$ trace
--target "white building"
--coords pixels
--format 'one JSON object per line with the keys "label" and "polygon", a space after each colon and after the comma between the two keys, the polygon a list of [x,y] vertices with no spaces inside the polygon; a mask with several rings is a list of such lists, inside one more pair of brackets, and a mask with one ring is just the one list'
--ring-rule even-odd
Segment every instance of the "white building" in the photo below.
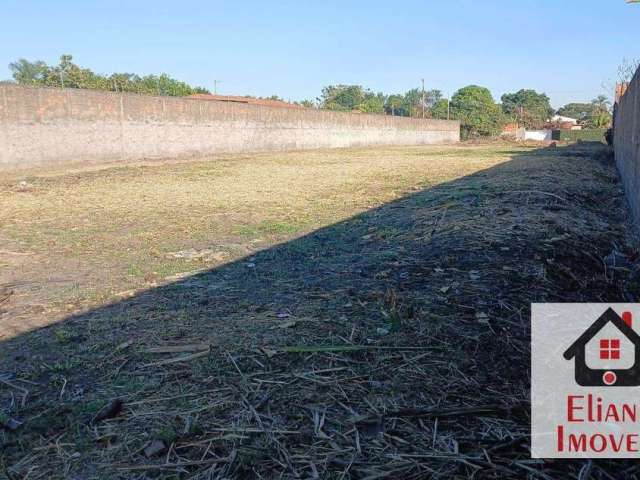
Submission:
{"label": "white building", "polygon": [[524,140],[538,141],[543,142],[548,142],[552,141],[552,130],[546,129],[544,130],[528,130],[524,132]]}
{"label": "white building", "polygon": [[552,122],[563,123],[570,123],[574,125],[578,125],[578,120],[570,117],[567,117],[559,115],[554,115],[551,119]]}

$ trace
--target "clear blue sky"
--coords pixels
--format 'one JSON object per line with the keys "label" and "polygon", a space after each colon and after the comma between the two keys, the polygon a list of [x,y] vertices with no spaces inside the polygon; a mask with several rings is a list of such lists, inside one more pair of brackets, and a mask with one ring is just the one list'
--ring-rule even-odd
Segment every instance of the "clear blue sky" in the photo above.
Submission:
{"label": "clear blue sky", "polygon": [[144,74],[165,72],[177,78],[212,89],[214,78],[222,81],[218,91],[226,94],[277,95],[294,100],[317,97],[323,86],[336,83],[359,84],[387,93],[403,92],[418,85],[423,77],[428,88],[439,88],[448,94],[471,83],[489,87],[497,100],[505,92],[531,88],[548,93],[555,108],[570,101],[585,101],[603,92],[602,83],[615,78],[616,69],[623,57],[640,58],[640,4],[630,5],[623,0],[540,0],[352,1],[348,0],[228,1],[170,1],[2,0],[0,7],[0,79],[10,77],[8,63],[21,57],[55,63],[62,53],[71,53],[77,63],[101,73],[121,71]]}

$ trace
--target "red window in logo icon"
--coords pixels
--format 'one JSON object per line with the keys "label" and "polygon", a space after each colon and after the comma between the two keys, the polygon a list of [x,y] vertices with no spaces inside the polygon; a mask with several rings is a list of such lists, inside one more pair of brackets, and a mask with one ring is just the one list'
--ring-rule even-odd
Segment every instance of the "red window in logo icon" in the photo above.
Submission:
{"label": "red window in logo icon", "polygon": [[600,359],[609,359],[616,360],[620,359],[620,339],[600,339]]}

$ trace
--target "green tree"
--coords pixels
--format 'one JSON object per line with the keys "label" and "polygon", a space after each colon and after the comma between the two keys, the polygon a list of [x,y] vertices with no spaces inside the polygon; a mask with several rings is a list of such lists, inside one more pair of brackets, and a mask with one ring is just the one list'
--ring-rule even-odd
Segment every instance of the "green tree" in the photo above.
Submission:
{"label": "green tree", "polygon": [[448,112],[449,107],[449,103],[447,99],[439,99],[436,103],[431,109],[431,114],[432,118],[437,119],[448,119],[449,111]]}
{"label": "green tree", "polygon": [[50,86],[57,86],[69,88],[79,88],[108,90],[107,79],[103,76],[97,75],[89,69],[84,69],[75,64],[71,55],[61,55],[58,66],[50,67],[44,81],[45,85]]}
{"label": "green tree", "polygon": [[599,111],[607,111],[607,113],[610,109],[611,102],[609,100],[606,96],[601,94],[602,95],[599,95],[591,101],[591,104]]}
{"label": "green tree", "polygon": [[[407,116],[418,117],[422,116],[422,103],[423,95],[421,89],[416,88],[408,91],[404,94],[405,100],[403,110]],[[442,91],[434,89],[425,91],[424,98],[426,116],[432,116],[431,111],[436,104],[442,99]]]}
{"label": "green tree", "polygon": [[474,85],[470,85],[459,90],[452,96],[450,104],[451,118],[460,120],[461,124],[461,133],[463,138],[467,138],[483,136],[496,136],[500,134],[505,121],[501,108],[495,102],[489,90],[486,88]]}
{"label": "green tree", "polygon": [[610,112],[605,110],[598,110],[590,117],[586,120],[585,125],[588,128],[607,128],[611,126],[612,122],[612,116]]}
{"label": "green tree", "polygon": [[392,115],[403,115],[404,111],[403,106],[405,101],[404,96],[398,94],[394,94],[388,96],[386,100],[385,107],[385,113]]}
{"label": "green tree", "polygon": [[559,109],[556,113],[564,117],[575,118],[583,126],[587,128],[605,128],[610,127],[613,119],[610,109],[611,101],[604,95],[599,95],[588,103],[570,103]]}
{"label": "green tree", "polygon": [[587,128],[606,128],[612,124],[612,116],[610,112],[610,103],[606,96],[600,95],[594,99],[589,103],[570,103],[560,108],[557,112],[558,115],[569,117],[578,120],[580,124]]}
{"label": "green tree", "polygon": [[128,73],[114,73],[109,76],[107,80],[108,86],[110,90],[121,92],[130,92],[134,91],[140,93],[136,87],[140,82],[140,77],[134,74]]}
{"label": "green tree", "polygon": [[517,92],[508,94],[504,94],[501,98],[502,102],[502,109],[507,118],[518,122],[528,129],[540,129],[547,122],[553,113],[549,98],[545,93],[540,94],[533,90],[527,89],[522,89]]}
{"label": "green tree", "polygon": [[589,103],[578,103],[574,102],[565,105],[556,111],[557,115],[573,118],[579,121],[583,121],[590,116],[595,112],[595,108],[593,104]]}
{"label": "green tree", "polygon": [[407,91],[404,95],[404,100],[403,111],[404,115],[411,117],[421,115],[422,107],[422,94],[420,89],[416,88]]}
{"label": "green tree", "polygon": [[442,100],[443,100],[443,96],[441,91],[437,89],[433,89],[425,91],[425,102],[427,110],[433,109],[436,104]]}
{"label": "green tree", "polygon": [[26,85],[90,89],[140,93],[156,95],[184,96],[196,93],[210,93],[206,89],[199,87],[192,87],[184,82],[175,79],[165,74],[157,75],[149,75],[142,77],[129,73],[114,73],[108,76],[97,74],[89,69],[81,67],[74,63],[71,55],[66,54],[61,56],[58,65],[50,66],[41,61],[31,62],[21,59],[9,65],[17,84]]}
{"label": "green tree", "polygon": [[384,113],[385,98],[384,94],[380,93],[376,94],[369,90],[357,85],[336,85],[323,88],[321,96],[318,100],[322,108],[339,111],[359,111],[365,113]]}
{"label": "green tree", "polygon": [[17,61],[9,64],[9,69],[11,70],[13,78],[18,84],[25,85],[42,85],[49,69],[46,63],[42,61],[30,62],[23,58],[22,58]]}
{"label": "green tree", "polygon": [[357,110],[363,113],[383,114],[385,111],[384,107],[386,99],[385,95],[382,93],[374,94],[371,92],[367,91],[364,98],[363,102],[357,107]]}
{"label": "green tree", "polygon": [[599,95],[590,102],[593,107],[593,111],[586,119],[585,123],[588,128],[608,128],[612,123],[612,116],[610,112],[610,106],[611,104],[608,98],[604,95]]}
{"label": "green tree", "polygon": [[340,111],[350,111],[354,110],[363,103],[365,96],[365,91],[362,86],[356,85],[331,85],[323,88],[319,102],[322,108]]}
{"label": "green tree", "polygon": [[315,108],[316,106],[315,102],[311,100],[306,99],[299,102],[296,102],[297,104],[307,108]]}

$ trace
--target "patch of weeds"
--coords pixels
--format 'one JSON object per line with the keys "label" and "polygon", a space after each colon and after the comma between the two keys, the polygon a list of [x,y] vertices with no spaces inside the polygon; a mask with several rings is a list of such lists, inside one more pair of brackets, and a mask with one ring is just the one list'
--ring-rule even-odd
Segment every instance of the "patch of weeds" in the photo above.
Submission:
{"label": "patch of weeds", "polygon": [[399,301],[397,293],[394,289],[390,288],[385,294],[383,301],[383,305],[381,313],[387,322],[389,329],[389,331],[394,332],[399,330],[403,322],[415,318],[415,306],[411,303],[404,304]]}
{"label": "patch of weeds", "polygon": [[73,333],[66,329],[62,328],[57,328],[59,329],[54,330],[53,335],[57,342],[61,344],[65,344],[69,343],[73,340],[75,336]]}
{"label": "patch of weeds", "polygon": [[98,303],[102,303],[109,299],[111,295],[109,292],[99,289],[87,289],[82,293],[81,300],[92,304]]}
{"label": "patch of weeds", "polygon": [[136,277],[140,277],[144,275],[144,271],[139,267],[137,265],[131,264],[127,269],[127,274],[130,276]]}
{"label": "patch of weeds", "polygon": [[76,368],[79,364],[78,360],[70,359],[65,359],[63,360],[59,360],[52,364],[46,366],[45,372],[46,371],[59,373],[71,371]]}
{"label": "patch of weeds", "polygon": [[103,400],[94,399],[86,402],[82,402],[77,404],[72,407],[72,414],[77,418],[81,418],[86,419],[93,418],[97,413],[105,404]]}
{"label": "patch of weeds", "polygon": [[55,374],[51,375],[49,379],[50,385],[57,389],[60,389],[64,384],[65,386],[66,380],[64,376],[63,376],[59,373],[53,373]]}
{"label": "patch of weeds", "polygon": [[284,235],[297,233],[301,228],[299,225],[292,223],[281,221],[271,221],[265,220],[257,224],[236,226],[235,233],[245,236],[255,237],[261,234],[276,235],[274,234]]}
{"label": "patch of weeds", "polygon": [[379,229],[378,229],[375,234],[375,235],[378,239],[383,240],[392,238],[401,234],[402,232],[394,228],[390,227],[384,227]]}
{"label": "patch of weeds", "polygon": [[214,373],[218,373],[223,370],[226,366],[226,362],[221,360],[218,356],[211,355],[205,358],[203,362],[199,362],[198,365],[201,370],[193,373],[197,374],[208,375]]}
{"label": "patch of weeds", "polygon": [[234,229],[234,233],[245,236],[250,237],[254,237],[258,235],[258,231],[256,227],[251,225],[239,225],[241,226],[236,226]]}
{"label": "patch of weeds", "polygon": [[157,275],[159,279],[163,279],[177,274],[185,271],[185,266],[183,262],[176,260],[171,260],[169,261],[164,261],[161,263],[154,263],[149,265],[153,267],[153,270]]}
{"label": "patch of weeds", "polygon": [[386,311],[383,308],[382,313],[386,320],[389,328],[389,332],[394,332],[399,330],[401,325],[402,319],[400,313],[397,309],[394,308]]}
{"label": "patch of weeds", "polygon": [[289,223],[283,222],[264,222],[260,225],[259,229],[265,233],[274,234],[292,234],[298,232],[298,226]]}
{"label": "patch of weeds", "polygon": [[177,440],[179,436],[173,426],[169,425],[164,425],[158,430],[154,436],[157,439],[165,441],[165,443],[170,444]]}
{"label": "patch of weeds", "polygon": [[394,331],[398,329],[400,325],[401,321],[400,317],[398,313],[398,304],[396,292],[393,288],[388,288],[383,298],[383,304],[381,312],[386,321],[389,326],[390,331]]}
{"label": "patch of weeds", "polygon": [[204,429],[203,425],[199,422],[199,418],[197,416],[194,418],[189,418],[188,427],[188,433],[192,435],[200,435],[204,433]]}

